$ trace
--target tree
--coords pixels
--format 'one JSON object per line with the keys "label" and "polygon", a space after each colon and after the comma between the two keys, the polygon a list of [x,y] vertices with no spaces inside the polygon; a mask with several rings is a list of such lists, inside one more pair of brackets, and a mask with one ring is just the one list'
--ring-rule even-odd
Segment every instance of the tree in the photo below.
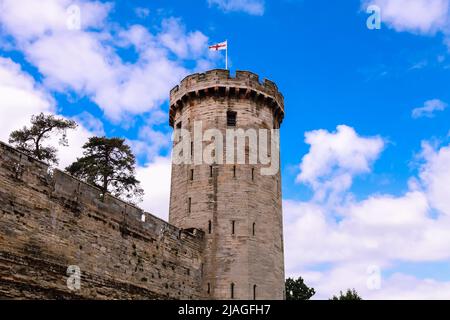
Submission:
{"label": "tree", "polygon": [[293,278],[288,278],[285,283],[286,293],[286,299],[289,300],[308,300],[315,294],[315,290],[314,288],[310,288],[305,284],[303,279],[300,276],[297,280],[291,279]]}
{"label": "tree", "polygon": [[62,135],[58,143],[63,146],[68,146],[67,136],[66,135],[67,129],[74,129],[78,126],[75,121],[56,117],[52,115],[46,115],[42,114],[32,116],[31,121],[31,127],[29,128],[25,126],[23,129],[14,131],[10,134],[9,143],[13,144],[17,149],[50,165],[58,165],[57,150],[54,146],[43,146],[44,140],[49,139],[53,133],[53,135]]}
{"label": "tree", "polygon": [[329,300],[362,300],[362,299],[358,294],[355,289],[350,290],[349,288],[345,294],[341,291],[339,297],[335,296]]}
{"label": "tree", "polygon": [[101,189],[103,194],[109,193],[126,201],[136,203],[142,201],[143,191],[140,187],[139,182],[135,177],[135,169],[136,159],[129,146],[125,144],[125,140],[119,138],[91,137],[83,147],[83,157],[78,160],[65,169],[68,173]]}

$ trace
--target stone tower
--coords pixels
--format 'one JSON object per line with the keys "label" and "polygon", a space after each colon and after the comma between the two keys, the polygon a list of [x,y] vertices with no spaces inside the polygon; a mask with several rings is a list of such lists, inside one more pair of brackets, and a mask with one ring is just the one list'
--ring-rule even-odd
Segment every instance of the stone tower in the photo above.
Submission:
{"label": "stone tower", "polygon": [[[199,144],[191,142],[188,156],[193,162],[173,163],[172,170],[170,209],[170,223],[184,229],[196,228],[204,230],[206,235],[202,286],[206,295],[213,299],[284,299],[284,265],[282,219],[281,175],[279,170],[272,174],[261,174],[261,169],[268,166],[260,163],[249,163],[249,139],[245,139],[245,164],[230,163],[217,161],[221,157],[220,150],[211,151],[215,163],[198,162],[194,161],[212,141],[217,142],[214,138],[209,137]],[[257,75],[250,72],[237,71],[235,77],[231,77],[228,70],[214,70],[201,74],[194,74],[187,77],[177,86],[170,91],[170,125],[175,129],[184,129],[193,141],[200,122],[201,135],[211,128],[221,132],[223,136],[223,159],[228,151],[226,145],[227,131],[232,130],[264,129],[269,133],[268,144],[282,122],[284,115],[284,99],[274,83],[268,80],[261,83]],[[279,140],[276,146],[275,156],[279,156]],[[178,143],[176,135],[174,145]]]}

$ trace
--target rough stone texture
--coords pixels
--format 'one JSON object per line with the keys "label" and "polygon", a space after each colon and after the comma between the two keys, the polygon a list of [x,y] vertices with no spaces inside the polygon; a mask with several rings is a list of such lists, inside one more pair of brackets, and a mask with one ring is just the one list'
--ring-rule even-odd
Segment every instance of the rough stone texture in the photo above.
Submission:
{"label": "rough stone texture", "polygon": [[[149,214],[145,214],[145,223],[141,219],[143,212],[139,209],[107,196],[104,202],[100,200],[99,190],[56,170],[50,175],[47,166],[0,142],[0,298],[41,299],[201,299],[205,296],[201,289],[204,239],[203,232],[198,230],[181,230]],[[81,268],[81,291],[70,291],[67,286],[67,267],[75,264]]]}
{"label": "rough stone texture", "polygon": [[[264,176],[260,174],[261,165],[217,165],[213,165],[212,174],[210,165],[173,164],[172,169],[171,198],[170,205],[170,223],[181,228],[196,228],[204,230],[206,239],[204,277],[202,283],[203,290],[212,299],[231,299],[231,285],[234,284],[234,299],[284,299],[284,267],[281,195],[281,175]],[[266,129],[279,128],[284,116],[283,98],[273,82],[266,80],[261,85],[257,75],[249,72],[237,72],[235,77],[231,77],[228,70],[214,70],[203,74],[195,74],[187,77],[171,91],[170,107],[170,125],[177,127],[181,121],[182,128],[188,130],[193,137],[193,127],[195,122],[202,122],[203,131],[211,128],[218,129],[226,136],[227,122],[227,111],[237,112],[237,128],[246,129]],[[235,221],[235,234],[232,234],[232,221]],[[253,235],[253,224],[255,224],[255,235]],[[189,198],[192,206],[189,212]],[[191,181],[192,169],[195,172]],[[254,169],[254,177],[252,180],[252,169]],[[210,143],[204,142],[203,148]],[[211,234],[208,230],[211,222]],[[254,298],[254,287],[257,294]]]}

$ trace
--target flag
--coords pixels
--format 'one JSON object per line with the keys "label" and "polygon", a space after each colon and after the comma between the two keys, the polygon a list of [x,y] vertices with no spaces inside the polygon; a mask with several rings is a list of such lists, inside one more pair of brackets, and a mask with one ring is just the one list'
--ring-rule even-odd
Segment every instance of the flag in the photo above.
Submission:
{"label": "flag", "polygon": [[209,50],[212,51],[228,50],[227,49],[227,45],[228,47],[227,41],[224,41],[224,42],[209,46]]}
{"label": "flag", "polygon": [[209,46],[209,50],[212,51],[220,51],[224,50],[226,51],[225,58],[225,67],[228,71],[228,44],[227,39],[226,41],[216,44]]}

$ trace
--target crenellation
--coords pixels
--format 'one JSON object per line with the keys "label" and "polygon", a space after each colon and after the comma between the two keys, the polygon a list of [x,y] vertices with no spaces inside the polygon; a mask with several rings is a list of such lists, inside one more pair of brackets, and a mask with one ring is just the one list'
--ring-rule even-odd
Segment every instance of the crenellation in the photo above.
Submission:
{"label": "crenellation", "polygon": [[266,79],[264,81],[264,86],[265,86],[267,91],[270,92],[275,95],[278,91],[278,87],[273,81]]}
{"label": "crenellation", "polygon": [[239,80],[249,81],[249,83],[251,82],[255,83],[260,84],[259,77],[259,75],[249,71],[238,71],[240,70],[236,71],[236,79]]}
{"label": "crenellation", "polygon": [[175,87],[170,91],[170,116],[169,123],[173,128],[173,120],[178,109],[182,109],[185,104],[190,100],[199,99],[212,94],[224,96],[234,96],[237,98],[241,97],[241,92],[249,92],[245,95],[265,99],[270,102],[270,106],[278,113],[281,122],[284,116],[284,99],[274,82],[266,79],[261,83],[258,75],[248,71],[237,71],[234,77],[230,76],[230,70],[216,69],[201,73],[192,74],[186,77]]}
{"label": "crenellation", "polygon": [[142,222],[143,210],[135,206],[120,199],[107,194],[103,197],[101,190],[94,186],[88,184],[68,174],[57,169],[53,170],[53,191],[52,196],[57,198],[72,199],[81,205],[84,203],[88,203],[97,207],[99,211],[106,212],[109,218],[117,220],[131,219],[145,225],[149,223],[154,217],[150,214],[144,213],[152,218],[146,220],[146,222]]}

